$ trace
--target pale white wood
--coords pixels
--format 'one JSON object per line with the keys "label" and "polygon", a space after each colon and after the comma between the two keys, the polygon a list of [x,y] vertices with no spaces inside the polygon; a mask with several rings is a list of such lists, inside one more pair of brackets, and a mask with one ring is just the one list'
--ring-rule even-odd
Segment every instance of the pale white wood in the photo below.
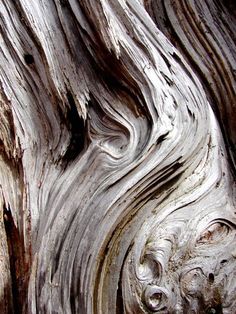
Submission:
{"label": "pale white wood", "polygon": [[[6,220],[10,220],[15,233],[7,229],[6,237],[15,247],[8,258],[13,261],[18,275],[14,277],[13,306],[24,313],[167,313],[233,313],[236,307],[235,218],[235,182],[218,122],[212,109],[213,105],[200,71],[195,71],[190,67],[192,57],[201,70],[203,63],[196,58],[198,41],[189,44],[185,36],[190,36],[180,22],[172,24],[181,34],[179,41],[191,50],[189,59],[171,43],[154,22],[158,17],[150,1],[128,0],[34,0],[5,0],[0,3],[1,54],[0,59],[1,151],[0,160],[1,208],[5,207]],[[232,91],[231,100],[235,96],[232,60],[224,56],[230,49],[219,37],[215,50],[221,49],[221,58],[229,61],[223,72]],[[166,1],[168,12],[174,20],[172,2]],[[228,138],[233,139],[233,125],[230,121]],[[213,88],[219,98],[227,89],[218,92],[216,82]],[[225,111],[230,116],[231,109],[228,101]],[[0,286],[4,288],[8,270],[6,267],[6,275]],[[209,68],[221,75],[211,64]],[[189,10],[195,6],[191,0]],[[203,18],[212,23],[208,15]]]}

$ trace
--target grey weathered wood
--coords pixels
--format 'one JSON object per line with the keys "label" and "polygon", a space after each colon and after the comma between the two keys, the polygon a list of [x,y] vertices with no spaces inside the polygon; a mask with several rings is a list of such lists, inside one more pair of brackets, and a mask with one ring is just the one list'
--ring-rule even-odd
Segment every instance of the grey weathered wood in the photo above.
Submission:
{"label": "grey weathered wood", "polygon": [[[235,46],[233,29],[234,11],[224,6],[222,16],[215,2],[174,1],[104,0],[17,0],[5,0],[0,3],[0,119],[0,205],[1,210],[0,231],[0,263],[2,270],[0,277],[1,313],[135,313],[234,313],[236,307],[235,218],[235,181],[233,175],[233,164],[235,148],[235,126],[233,118],[235,105]],[[224,140],[214,111],[218,112],[218,119],[223,127]],[[202,28],[210,32],[203,36]],[[175,32],[170,32],[170,25]]]}
{"label": "grey weathered wood", "polygon": [[190,63],[193,69],[201,80],[206,93],[211,105],[218,116],[230,156],[235,170],[236,150],[236,125],[235,121],[236,105],[236,88],[235,84],[236,70],[236,9],[234,1],[210,0],[200,1],[202,2],[191,0],[186,2],[180,1],[162,1],[146,0],[145,5],[147,10],[152,17],[157,26],[178,48]]}

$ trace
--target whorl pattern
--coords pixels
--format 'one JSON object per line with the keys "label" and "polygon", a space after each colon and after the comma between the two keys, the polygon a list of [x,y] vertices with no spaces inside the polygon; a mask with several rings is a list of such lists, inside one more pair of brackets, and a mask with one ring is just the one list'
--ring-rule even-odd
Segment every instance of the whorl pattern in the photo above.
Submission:
{"label": "whorl pattern", "polygon": [[14,258],[10,271],[15,270],[17,274],[12,280],[16,287],[16,295],[12,307],[20,306],[25,313],[186,313],[222,313],[232,313],[236,306],[234,277],[236,272],[235,227],[235,188],[219,126],[201,83],[183,57],[159,30],[145,9],[145,1],[131,0],[58,0],[18,1],[6,0],[0,4],[1,55],[0,59],[1,117],[1,135],[0,175],[6,234],[10,242],[13,226],[18,248],[11,247],[9,259]]}

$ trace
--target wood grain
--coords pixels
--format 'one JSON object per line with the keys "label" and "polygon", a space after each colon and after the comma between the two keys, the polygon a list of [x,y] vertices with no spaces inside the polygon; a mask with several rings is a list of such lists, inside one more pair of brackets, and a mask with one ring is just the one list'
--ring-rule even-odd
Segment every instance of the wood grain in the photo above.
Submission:
{"label": "wood grain", "polygon": [[235,185],[234,170],[235,138],[235,49],[233,20],[235,11],[224,4],[219,8],[215,1],[167,1],[109,0],[55,0],[19,1],[5,0],[0,3],[0,121],[0,165],[1,243],[0,250],[2,269],[0,284],[0,298],[1,313],[108,313],[234,313],[236,306],[235,289],[236,259],[235,242]]}

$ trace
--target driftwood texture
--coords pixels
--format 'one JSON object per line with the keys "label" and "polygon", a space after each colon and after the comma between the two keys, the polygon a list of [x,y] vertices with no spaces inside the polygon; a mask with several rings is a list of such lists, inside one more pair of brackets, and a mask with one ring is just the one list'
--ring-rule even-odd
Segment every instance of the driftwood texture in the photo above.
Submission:
{"label": "driftwood texture", "polygon": [[109,314],[134,313],[236,313],[235,182],[235,99],[235,33],[235,3],[228,1],[204,0],[200,1],[112,0],[4,0],[0,2],[0,263],[0,313],[56,313]]}

